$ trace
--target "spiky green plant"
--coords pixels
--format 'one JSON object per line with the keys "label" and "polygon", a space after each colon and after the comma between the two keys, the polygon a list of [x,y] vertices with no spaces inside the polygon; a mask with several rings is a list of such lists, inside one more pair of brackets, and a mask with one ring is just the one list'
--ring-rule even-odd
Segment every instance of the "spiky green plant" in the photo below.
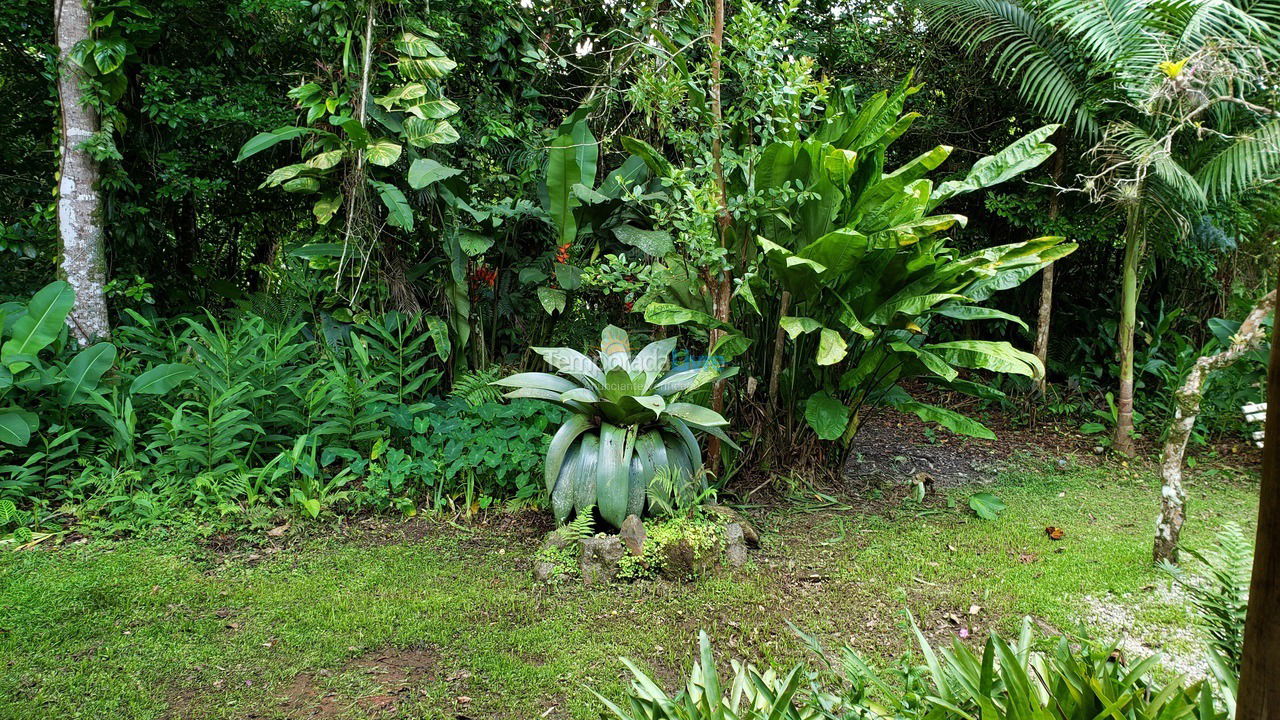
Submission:
{"label": "spiky green plant", "polygon": [[715,380],[722,372],[714,363],[671,372],[670,358],[677,339],[656,340],[632,356],[628,333],[612,324],[602,331],[598,364],[582,353],[568,348],[533,348],[559,375],[540,372],[519,373],[493,383],[511,389],[505,397],[539,399],[565,407],[573,413],[554,435],[547,451],[545,466],[546,485],[557,523],[595,506],[603,520],[619,527],[628,515],[643,515],[654,476],[666,467],[674,481],[653,490],[693,497],[702,491],[699,469],[701,453],[693,430],[704,431],[732,444],[722,429],[729,423],[719,414],[697,404],[675,401],[680,395]]}

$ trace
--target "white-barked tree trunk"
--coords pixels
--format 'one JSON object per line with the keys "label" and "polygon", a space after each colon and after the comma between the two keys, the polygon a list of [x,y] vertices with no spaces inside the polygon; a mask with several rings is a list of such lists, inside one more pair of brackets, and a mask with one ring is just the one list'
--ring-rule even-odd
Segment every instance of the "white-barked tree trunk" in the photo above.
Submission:
{"label": "white-barked tree trunk", "polygon": [[1182,481],[1182,468],[1185,449],[1200,411],[1205,383],[1211,373],[1229,366],[1260,343],[1264,335],[1263,323],[1275,306],[1276,292],[1272,291],[1260,300],[1241,325],[1227,349],[1214,355],[1200,357],[1196,360],[1183,384],[1175,393],[1175,414],[1165,442],[1161,462],[1162,490],[1160,515],[1157,519],[1153,558],[1157,562],[1166,561],[1176,563],[1181,530],[1185,519],[1185,491]]}
{"label": "white-barked tree trunk", "polygon": [[61,267],[67,281],[76,293],[75,305],[67,320],[71,334],[81,346],[108,336],[110,331],[105,294],[106,275],[101,200],[98,187],[99,173],[97,163],[83,146],[98,129],[98,113],[86,100],[83,90],[84,72],[70,57],[71,50],[79,42],[88,38],[91,21],[90,7],[82,0],[55,0],[55,32],[59,55],[58,91],[60,104],[60,169],[57,206],[62,255]]}

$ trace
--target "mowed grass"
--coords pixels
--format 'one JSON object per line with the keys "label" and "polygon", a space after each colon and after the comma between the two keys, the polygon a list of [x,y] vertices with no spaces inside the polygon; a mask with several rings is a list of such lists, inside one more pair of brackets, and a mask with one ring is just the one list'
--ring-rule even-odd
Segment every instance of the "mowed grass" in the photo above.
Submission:
{"label": "mowed grass", "polygon": [[[720,572],[695,583],[643,582],[589,590],[573,584],[545,588],[532,582],[529,572],[539,536],[507,518],[463,529],[446,523],[431,525],[423,538],[390,542],[377,530],[341,534],[309,528],[220,555],[185,537],[106,541],[5,555],[0,561],[0,718],[296,718],[301,717],[510,718],[599,718],[601,709],[587,688],[617,698],[627,681],[617,656],[629,656],[673,689],[688,668],[697,631],[708,630],[721,656],[785,665],[806,656],[785,623],[790,620],[833,647],[848,641],[874,659],[887,660],[910,649],[903,610],[912,611],[928,634],[943,641],[963,624],[977,637],[989,629],[1013,630],[1025,614],[1048,626],[1071,629],[1086,608],[1082,597],[1144,597],[1161,579],[1149,559],[1159,486],[1151,472],[1025,460],[988,487],[1009,506],[997,521],[979,520],[966,507],[971,488],[951,491],[952,509],[939,496],[922,506],[883,501],[874,512],[776,509],[763,518],[764,542],[748,569]],[[1226,520],[1253,529],[1257,491],[1249,481],[1192,478],[1187,544],[1202,547]],[[1187,624],[1188,616],[1154,603],[1142,622]],[[1065,538],[1052,542],[1043,531],[1049,525],[1064,528]],[[397,669],[400,653],[419,659]]]}

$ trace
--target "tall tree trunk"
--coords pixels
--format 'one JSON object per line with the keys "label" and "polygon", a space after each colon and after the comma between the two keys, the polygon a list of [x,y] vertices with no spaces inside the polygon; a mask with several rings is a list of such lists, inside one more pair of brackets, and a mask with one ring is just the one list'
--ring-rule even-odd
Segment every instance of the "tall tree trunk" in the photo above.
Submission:
{"label": "tall tree trunk", "polygon": [[1161,512],[1158,518],[1153,553],[1154,562],[1178,562],[1178,545],[1184,520],[1185,493],[1182,483],[1182,466],[1185,449],[1199,413],[1203,396],[1203,385],[1211,373],[1229,366],[1260,343],[1264,335],[1262,324],[1275,308],[1276,292],[1272,291],[1259,301],[1242,324],[1228,348],[1214,355],[1201,357],[1194,363],[1183,385],[1175,394],[1176,411],[1164,446],[1161,463],[1162,482]]}
{"label": "tall tree trunk", "polygon": [[1255,550],[1246,622],[1236,714],[1236,720],[1273,720],[1280,712],[1280,622],[1280,545],[1280,342],[1272,341],[1267,382],[1268,409],[1265,429],[1263,471],[1260,486],[1260,499]]}
{"label": "tall tree trunk", "polygon": [[[726,245],[730,219],[727,207],[726,186],[722,161],[722,123],[721,87],[725,0],[715,0],[712,33],[710,38],[712,55],[711,62],[711,106],[715,125],[712,143],[713,166],[719,191],[719,213],[720,243],[722,247]],[[713,294],[713,310],[715,318],[723,323],[729,320],[730,289],[732,280],[728,271],[717,270],[713,274],[715,281],[709,289]],[[719,472],[720,440],[713,437],[708,441],[706,463],[712,472]],[[712,409],[719,414],[724,412],[724,379],[719,379],[712,385]],[[712,348],[725,332],[714,328],[709,335]]]}
{"label": "tall tree trunk", "polygon": [[[1034,349],[1034,353],[1046,370],[1045,374],[1036,381],[1039,394],[1043,397],[1047,389],[1047,375],[1048,353],[1054,277],[1054,263],[1049,263],[1041,272],[1042,284]],[[1063,153],[1060,149],[1055,153],[1053,175],[1054,185],[1060,185],[1063,171]],[[1060,193],[1056,192],[1049,199],[1048,217],[1051,222],[1058,217],[1060,209]]]}
{"label": "tall tree trunk", "polygon": [[[776,413],[780,411],[778,403],[779,383],[785,338],[785,333],[780,321],[775,334],[773,353],[769,371],[770,375],[768,387],[768,402],[770,410]],[[781,295],[779,311],[779,317],[786,316],[789,310],[790,292],[784,290]]]}
{"label": "tall tree trunk", "polygon": [[79,42],[88,39],[91,20],[90,9],[83,0],[55,0],[55,33],[59,54],[58,90],[60,106],[60,177],[58,191],[58,222],[62,254],[61,269],[76,295],[74,308],[68,317],[70,333],[80,345],[109,336],[110,330],[105,293],[106,272],[102,220],[102,204],[98,189],[99,171],[95,161],[82,145],[99,129],[97,112],[88,104],[82,88],[85,77],[83,70],[70,59],[70,50]]}
{"label": "tall tree trunk", "polygon": [[1117,422],[1113,445],[1117,452],[1130,457],[1134,452],[1133,394],[1134,380],[1134,349],[1139,267],[1144,248],[1142,241],[1141,214],[1139,208],[1135,205],[1128,210],[1126,222],[1122,285],[1121,312],[1118,334],[1120,358],[1120,378],[1117,402]]}

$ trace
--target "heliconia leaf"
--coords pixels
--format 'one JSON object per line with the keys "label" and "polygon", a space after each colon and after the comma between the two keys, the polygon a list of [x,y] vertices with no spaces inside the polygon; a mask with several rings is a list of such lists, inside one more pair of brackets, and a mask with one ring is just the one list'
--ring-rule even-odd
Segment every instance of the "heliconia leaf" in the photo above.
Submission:
{"label": "heliconia leaf", "polygon": [[958,372],[940,357],[928,351],[901,341],[889,342],[889,346],[892,350],[902,353],[910,354],[916,357],[928,370],[941,377],[948,382],[954,381],[958,376]]}
{"label": "heliconia leaf", "polygon": [[67,364],[61,386],[61,394],[64,403],[69,404],[79,401],[90,391],[96,388],[102,376],[110,369],[116,358],[117,348],[110,342],[100,342],[82,350]]}
{"label": "heliconia leaf", "polygon": [[391,183],[369,180],[370,184],[377,189],[381,200],[388,212],[387,221],[390,225],[409,231],[414,230],[414,213],[402,190]]}
{"label": "heliconia leaf", "polygon": [[977,161],[962,180],[944,182],[936,188],[931,197],[930,209],[952,197],[996,185],[1039,166],[1055,152],[1055,146],[1045,142],[1061,125],[1046,125],[1029,133],[993,155],[984,157]]}
{"label": "heliconia leaf", "polygon": [[947,305],[937,310],[936,314],[964,321],[998,319],[1013,322],[1025,330],[1028,328],[1025,322],[1020,318],[1011,314],[991,308],[969,305]]}
{"label": "heliconia leaf", "polygon": [[1015,374],[1036,378],[1043,376],[1044,368],[1040,360],[1035,355],[1015,349],[1010,343],[1003,341],[960,340],[927,345],[923,347],[942,358],[950,364],[968,368],[990,370],[996,372]]}
{"label": "heliconia leaf", "polygon": [[[35,356],[59,337],[75,301],[75,292],[67,282],[59,280],[47,285],[37,292],[27,304],[26,309],[13,324],[9,332],[10,336],[0,349],[0,360],[8,364],[14,356]],[[16,373],[23,368],[9,368]]]}
{"label": "heliconia leaf", "polygon": [[196,374],[196,369],[188,365],[177,363],[159,365],[137,376],[130,385],[130,394],[165,394]]}
{"label": "heliconia leaf", "polygon": [[955,293],[930,293],[917,295],[905,294],[891,298],[876,308],[866,321],[875,324],[887,324],[898,314],[914,317],[933,307],[946,301],[962,297]]}
{"label": "heliconia leaf", "polygon": [[24,447],[29,443],[32,431],[31,427],[22,413],[15,411],[0,411],[0,442],[19,447]]}
{"label": "heliconia leaf", "polygon": [[575,414],[568,419],[557,431],[550,441],[545,458],[544,477],[548,493],[552,493],[561,474],[561,469],[569,448],[575,445],[580,435],[592,426],[592,416],[581,414]]}
{"label": "heliconia leaf", "polygon": [[911,412],[924,421],[937,423],[958,434],[985,439],[996,439],[995,434],[979,422],[954,411],[916,401],[902,392],[899,398],[892,399],[887,402],[896,409],[905,412]]}

